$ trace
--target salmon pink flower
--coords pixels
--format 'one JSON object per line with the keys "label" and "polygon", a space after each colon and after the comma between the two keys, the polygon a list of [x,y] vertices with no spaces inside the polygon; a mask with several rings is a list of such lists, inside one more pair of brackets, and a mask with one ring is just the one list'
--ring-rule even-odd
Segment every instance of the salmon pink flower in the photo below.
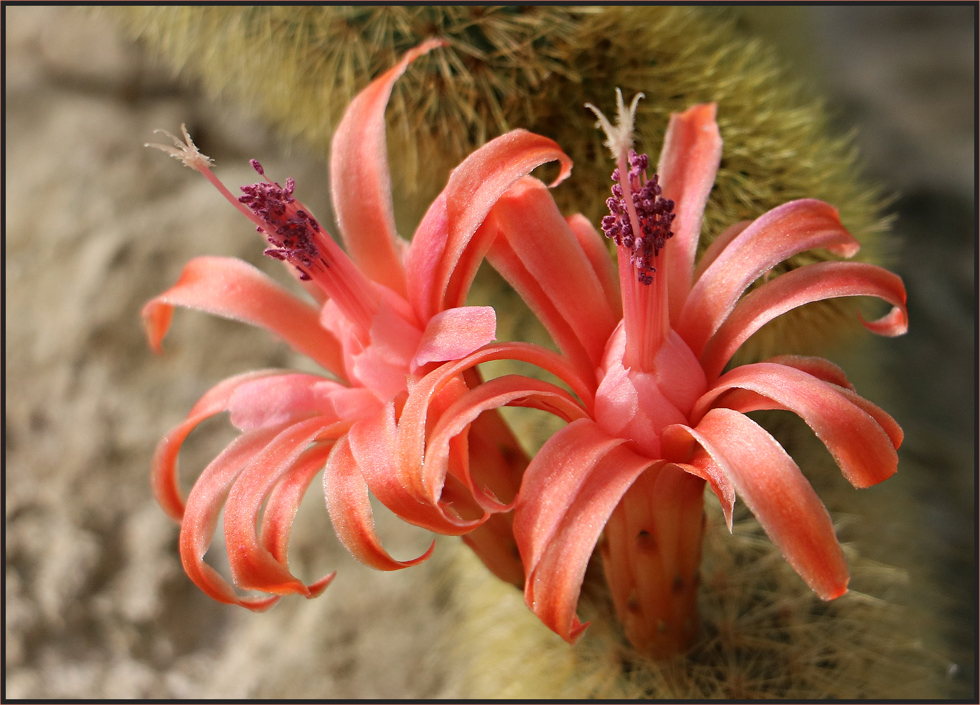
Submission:
{"label": "salmon pink flower", "polygon": [[[464,357],[495,339],[494,309],[464,305],[466,294],[493,233],[480,226],[499,196],[538,165],[557,159],[563,165],[558,181],[568,176],[570,161],[552,140],[518,129],[488,143],[458,165],[409,245],[395,231],[385,139],[384,111],[395,81],[415,58],[445,43],[434,39],[407,53],[397,65],[366,87],[349,106],[332,142],[331,194],[346,253],[297,198],[292,178],[281,185],[268,179],[243,188],[238,199],[212,173],[209,159],[198,151],[187,133],[171,147],[160,147],[203,175],[269,240],[267,254],[288,264],[317,302],[303,301],[245,262],[221,257],[200,257],[189,262],[175,286],[148,302],[142,312],[150,343],[158,351],[177,305],[263,326],[320,365],[330,376],[266,370],[237,375],[210,389],[159,445],[153,463],[152,481],[157,498],[168,513],[181,523],[180,552],[186,572],[210,597],[254,609],[265,609],[285,594],[318,595],[331,580],[332,574],[306,586],[288,570],[287,552],[291,523],[304,493],[321,470],[330,517],[339,537],[358,560],[383,571],[407,567],[429,556],[398,562],[383,549],[373,528],[369,491],[405,520],[443,534],[471,534],[470,542],[494,571],[507,578],[507,565],[482,548],[481,527],[506,500],[482,491],[485,486],[513,495],[527,459],[499,419],[480,420],[467,438],[453,442],[453,479],[431,503],[416,498],[417,490],[391,469],[396,419],[411,384],[442,363]],[[240,435],[207,466],[184,501],[177,478],[177,457],[183,441],[202,420],[226,411]],[[261,598],[242,596],[204,561],[222,507],[231,572],[237,587],[271,594]],[[481,380],[474,370],[448,384],[438,402],[445,406]],[[253,159],[252,165],[264,178],[264,169]],[[469,449],[480,452],[471,464]],[[475,500],[470,487],[481,488]]]}
{"label": "salmon pink flower", "polygon": [[[545,186],[529,176],[519,181],[493,206],[483,228],[497,230],[487,258],[514,286],[551,333],[562,355],[521,343],[495,343],[429,374],[412,388],[400,427],[400,453],[406,468],[414,466],[431,498],[437,497],[447,472],[448,442],[483,411],[510,404],[545,409],[569,422],[546,442],[525,471],[514,510],[513,531],[526,574],[525,601],[547,626],[572,643],[584,631],[575,610],[586,567],[597,543],[616,611],[632,644],[658,657],[686,649],[697,630],[696,601],[704,521],[703,490],[706,482],[720,500],[730,528],[736,494],[741,497],[798,574],[824,600],[845,593],[849,574],[829,514],[791,457],[770,434],[744,414],[757,409],[782,409],[796,412],[813,429],[854,487],[872,486],[895,473],[902,430],[885,412],[856,394],[841,369],[821,359],[786,355],[724,371],[735,350],[767,321],[801,304],[834,297],[873,295],[893,305],[889,314],[864,326],[881,335],[899,335],[908,329],[904,287],[899,277],[872,265],[839,261],[808,265],[767,281],[743,296],[746,290],[783,259],[816,247],[849,257],[859,249],[832,207],[816,200],[796,200],[721,233],[694,266],[703,213],[719,164],[722,146],[713,104],[698,105],[671,118],[657,172],[648,178],[649,158],[632,152],[632,129],[638,97],[627,107],[619,93],[616,126],[595,110],[617,164],[602,230],[616,245],[617,263],[609,259],[602,237],[581,215],[563,219]],[[425,432],[424,411],[446,382],[479,362],[504,357],[528,361],[557,376],[569,389],[518,375],[491,380],[459,397]]]}

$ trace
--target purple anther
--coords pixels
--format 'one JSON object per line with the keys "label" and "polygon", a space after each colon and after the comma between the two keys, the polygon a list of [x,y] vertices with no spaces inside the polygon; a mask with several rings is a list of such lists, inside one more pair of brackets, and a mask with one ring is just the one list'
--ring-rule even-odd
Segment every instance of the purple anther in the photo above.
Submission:
{"label": "purple anther", "polygon": [[[264,224],[258,231],[264,232],[271,247],[264,251],[266,255],[290,263],[298,269],[303,280],[310,280],[310,270],[318,266],[327,267],[326,262],[321,258],[316,239],[319,227],[313,218],[304,210],[296,208],[294,199],[295,181],[288,177],[284,187],[277,183],[267,181],[240,187],[243,194],[238,200],[248,207]],[[252,165],[259,174],[265,175],[260,164],[252,159]]]}
{"label": "purple anther", "polygon": [[263,168],[259,162],[255,159],[251,159],[249,163],[257,173],[264,176],[265,173]]}
{"label": "purple anther", "polygon": [[675,216],[673,212],[674,204],[672,200],[662,198],[657,174],[647,180],[645,172],[649,164],[648,156],[630,151],[627,158],[630,168],[628,176],[632,202],[638,221],[639,234],[634,232],[634,225],[630,220],[619,169],[614,170],[612,174],[613,185],[611,189],[613,196],[605,201],[611,215],[602,218],[601,228],[606,236],[614,240],[617,246],[626,248],[630,255],[630,260],[638,271],[638,282],[648,285],[652,282],[652,275],[656,270],[653,264],[654,259],[673,233],[670,228]]}

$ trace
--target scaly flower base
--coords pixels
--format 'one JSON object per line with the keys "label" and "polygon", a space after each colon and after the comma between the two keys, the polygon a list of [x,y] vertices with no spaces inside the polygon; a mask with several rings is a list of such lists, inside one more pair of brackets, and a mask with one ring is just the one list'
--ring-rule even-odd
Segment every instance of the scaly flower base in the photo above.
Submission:
{"label": "scaly flower base", "polygon": [[469,551],[457,550],[450,574],[459,622],[447,639],[457,660],[456,677],[447,696],[476,698],[557,698],[746,699],[763,698],[808,699],[943,698],[945,663],[921,644],[911,611],[879,596],[902,592],[906,577],[901,571],[863,559],[848,547],[847,558],[852,571],[852,591],[834,602],[822,602],[800,580],[750,516],[736,521],[734,536],[729,535],[717,504],[709,501],[700,602],[701,632],[690,652],[667,662],[654,662],[638,654],[623,637],[596,565],[591,566],[580,604],[580,614],[592,624],[574,648],[546,628],[527,609],[518,590],[492,577]]}

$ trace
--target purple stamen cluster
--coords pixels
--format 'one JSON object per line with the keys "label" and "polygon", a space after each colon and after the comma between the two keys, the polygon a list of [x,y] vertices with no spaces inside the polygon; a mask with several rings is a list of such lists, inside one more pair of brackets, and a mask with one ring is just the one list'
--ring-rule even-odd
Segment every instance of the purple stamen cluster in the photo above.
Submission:
{"label": "purple stamen cluster", "polygon": [[657,173],[648,180],[645,174],[650,162],[647,154],[637,154],[631,150],[628,155],[629,165],[629,186],[633,204],[638,218],[640,233],[635,233],[629,215],[618,168],[611,175],[613,182],[612,195],[606,202],[611,214],[602,219],[601,227],[605,235],[614,240],[616,244],[630,251],[631,261],[637,269],[639,282],[646,285],[653,283],[652,275],[656,270],[652,263],[658,253],[673,234],[670,227],[675,216],[673,212],[674,204],[672,200],[662,198]]}
{"label": "purple stamen cluster", "polygon": [[[284,187],[269,180],[241,187],[243,194],[238,200],[245,205],[266,224],[257,231],[266,234],[268,242],[274,246],[264,251],[267,256],[293,264],[299,270],[301,279],[310,280],[309,270],[317,263],[327,267],[315,242],[315,235],[320,229],[315,219],[303,210],[297,209],[293,204],[297,201],[293,196],[296,182],[288,177]],[[251,160],[251,165],[259,174],[264,176],[264,170],[256,160]]]}

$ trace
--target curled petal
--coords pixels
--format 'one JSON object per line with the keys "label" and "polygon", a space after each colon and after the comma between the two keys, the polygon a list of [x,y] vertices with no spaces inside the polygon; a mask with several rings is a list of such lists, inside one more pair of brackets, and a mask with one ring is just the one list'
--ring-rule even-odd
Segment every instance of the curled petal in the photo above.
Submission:
{"label": "curled petal", "polygon": [[702,218],[709,194],[714,184],[722,153],[722,141],[715,119],[718,105],[711,103],[693,106],[681,114],[672,114],[664,139],[664,143],[657,169],[664,198],[673,200],[675,204],[675,218],[672,228],[674,234],[670,246],[671,252],[668,262],[668,279],[671,316],[674,320],[679,314],[690,287],[695,255],[700,234]]}
{"label": "curled petal", "polygon": [[324,489],[328,510],[338,538],[356,559],[376,569],[390,571],[412,566],[428,558],[434,548],[434,542],[425,554],[413,560],[399,561],[393,558],[382,547],[374,529],[373,514],[370,503],[367,485],[351,450],[348,437],[344,437],[337,442],[328,460],[324,476]]}
{"label": "curled petal", "polygon": [[[468,282],[473,276],[470,270],[479,264],[471,261],[457,271],[466,248],[498,198],[517,181],[542,164],[556,160],[561,162],[562,168],[553,185],[567,177],[571,169],[571,160],[553,140],[521,129],[517,129],[495,138],[469,155],[452,173],[445,189],[423,221],[413,241],[408,255],[409,285],[409,298],[421,320],[426,320],[443,308],[461,305],[462,300],[446,301],[446,294],[454,277]],[[461,286],[453,288],[457,295],[466,295]],[[445,223],[445,235],[441,237],[439,225]]]}
{"label": "curled petal", "polygon": [[[434,532],[446,535],[460,535],[478,526],[483,519],[465,520],[444,508],[438,500],[430,501],[420,483],[421,459],[414,463],[405,463],[399,452],[399,428],[395,422],[394,403],[388,403],[379,413],[354,425],[348,437],[351,453],[362,481],[381,502],[403,520]],[[402,419],[406,422],[411,420],[403,410]],[[342,457],[336,462],[346,462]],[[347,488],[353,480],[348,480]]]}
{"label": "curled petal", "polygon": [[[439,497],[447,474],[450,455],[450,440],[467,430],[472,422],[484,412],[507,405],[535,408],[548,411],[568,421],[587,417],[587,413],[568,392],[552,384],[518,375],[508,375],[485,382],[456,400],[439,418],[427,441],[423,473],[423,481],[431,502]],[[492,493],[474,485],[473,479],[467,470],[461,478],[483,509],[488,512],[508,511],[512,505],[501,504]]]}
{"label": "curled petal", "polygon": [[846,592],[849,579],[847,567],[828,512],[796,465],[777,441],[759,426],[741,413],[728,409],[711,409],[693,430],[679,425],[664,430],[665,443],[672,443],[674,434],[689,435],[695,439],[729,478],[737,492],[794,569],[823,600],[834,599]]}
{"label": "curled petal", "polygon": [[838,366],[823,358],[809,356],[789,355],[781,355],[770,358],[765,362],[785,365],[800,370],[832,384],[854,391],[854,387],[847,378],[843,370]]}
{"label": "curled petal", "polygon": [[181,306],[256,325],[279,335],[297,351],[309,357],[340,378],[344,380],[341,347],[335,337],[319,325],[319,310],[296,297],[257,269],[239,259],[219,257],[199,257],[188,262],[175,286],[148,302],[141,311],[150,346],[159,353],[161,342],[170,327],[174,306]]}
{"label": "curled petal", "polygon": [[235,604],[257,611],[270,608],[280,598],[239,598],[234,589],[216,570],[204,562],[204,556],[210,545],[221,509],[235,480],[249,461],[272,441],[282,431],[284,427],[267,427],[244,433],[237,438],[205,468],[189,495],[180,531],[179,546],[182,563],[189,578],[203,591],[212,598],[224,603]]}
{"label": "curled petal", "polygon": [[[292,526],[297,512],[304,496],[312,481],[323,468],[326,454],[330,449],[329,445],[321,444],[307,451],[283,479],[278,483],[267,501],[262,517],[260,532],[260,543],[279,563],[288,568],[288,549]],[[310,599],[322,593],[337,574],[333,572],[308,585]]]}
{"label": "curled petal", "polygon": [[800,252],[816,248],[824,248],[848,258],[857,252],[859,244],[841,225],[836,209],[820,201],[804,199],[784,204],[759,217],[732,240],[705,271],[691,289],[680,315],[673,321],[675,329],[684,338],[696,355],[700,355],[706,342],[729,314],[744,290],[756,279],[782,261]]}
{"label": "curled petal", "polygon": [[907,331],[908,323],[905,290],[900,277],[877,266],[852,262],[824,262],[809,265],[786,273],[765,284],[742,298],[725,321],[708,341],[701,355],[701,361],[707,376],[712,379],[718,375],[738,348],[767,322],[792,309],[810,302],[847,296],[876,296],[893,305],[891,313],[872,323],[861,321],[871,331],[885,335],[900,335]]}
{"label": "curled petal", "polygon": [[151,484],[155,497],[167,514],[177,521],[181,520],[184,514],[184,501],[178,485],[177,471],[178,454],[183,443],[196,426],[208,418],[228,410],[230,402],[236,390],[244,384],[277,374],[276,370],[262,370],[245,373],[226,379],[205,393],[193,407],[184,421],[170,431],[159,443],[154,454],[151,466]]}
{"label": "curled petal", "polygon": [[588,624],[580,623],[575,611],[586,567],[604,526],[623,495],[641,473],[655,463],[633,452],[623,445],[624,439],[611,437],[586,418],[573,422],[554,435],[545,445],[527,468],[515,512],[514,531],[526,571],[525,602],[544,623],[568,642],[574,643]]}
{"label": "curled petal", "polygon": [[260,541],[256,529],[258,516],[265,501],[279,482],[293,470],[302,475],[309,471],[308,463],[321,468],[330,447],[309,447],[317,441],[333,438],[343,431],[330,428],[331,421],[316,417],[292,425],[284,430],[247,464],[232,486],[225,504],[225,537],[232,574],[239,587],[281,595],[298,593],[309,597],[310,589],[294,576]]}
{"label": "curled petal", "polygon": [[519,360],[530,363],[555,375],[565,383],[578,395],[583,407],[591,412],[594,401],[594,384],[587,384],[561,355],[536,345],[524,343],[499,343],[489,345],[457,361],[447,363],[427,374],[411,389],[398,422],[399,452],[398,467],[408,469],[421,469],[424,457],[428,414],[429,408],[438,393],[460,375],[481,363],[501,359]]}
{"label": "curled petal", "polygon": [[442,362],[462,358],[494,340],[496,335],[496,317],[493,307],[475,306],[468,306],[448,309],[438,313],[429,320],[412,363],[413,370],[432,362]]}
{"label": "curled petal", "polygon": [[362,90],[349,105],[331,143],[330,181],[333,204],[341,234],[351,258],[367,276],[401,294],[405,294],[405,273],[395,228],[386,143],[384,114],[394,83],[415,59],[437,47],[447,45],[443,39],[431,39],[407,52],[397,64]]}
{"label": "curled petal", "polygon": [[[865,404],[872,408],[869,401],[860,405],[851,400],[856,394],[789,366],[765,362],[738,367],[722,376],[714,387],[698,400],[691,418],[700,418],[712,406],[722,406],[742,412],[763,409],[787,409],[796,413],[809,425],[831,453],[845,477],[854,487],[863,488],[879,483],[896,472],[898,460],[893,435],[885,429],[897,427],[893,420],[876,407],[873,415],[861,407]],[[874,416],[881,415],[884,426]]]}

